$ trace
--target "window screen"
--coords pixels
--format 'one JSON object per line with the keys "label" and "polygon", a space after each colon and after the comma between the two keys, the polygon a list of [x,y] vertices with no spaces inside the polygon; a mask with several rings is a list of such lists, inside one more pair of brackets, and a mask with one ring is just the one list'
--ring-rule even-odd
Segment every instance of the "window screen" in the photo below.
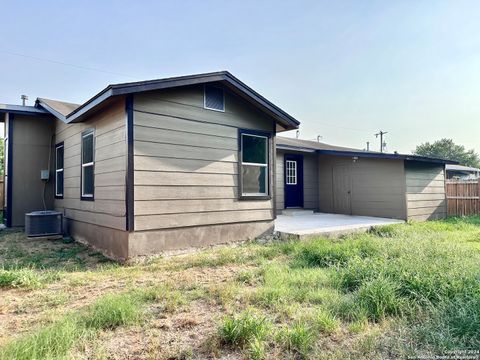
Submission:
{"label": "window screen", "polygon": [[63,143],[56,145],[55,150],[55,197],[63,197],[64,185],[64,147]]}
{"label": "window screen", "polygon": [[94,130],[88,130],[82,134],[82,164],[81,173],[82,177],[81,186],[81,195],[82,199],[93,199],[94,193]]}
{"label": "window screen", "polygon": [[223,111],[225,110],[224,97],[224,93],[223,89],[217,87],[205,85],[204,90],[204,108],[212,110]]}
{"label": "window screen", "polygon": [[268,137],[244,133],[241,133],[241,180],[242,188],[241,190],[242,196],[264,196],[268,195],[268,183],[269,179],[268,162]]}

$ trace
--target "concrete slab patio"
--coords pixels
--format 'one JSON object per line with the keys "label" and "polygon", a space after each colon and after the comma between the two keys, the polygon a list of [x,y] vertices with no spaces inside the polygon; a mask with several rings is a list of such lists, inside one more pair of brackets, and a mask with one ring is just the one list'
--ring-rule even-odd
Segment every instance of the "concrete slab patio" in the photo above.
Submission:
{"label": "concrete slab patio", "polygon": [[278,215],[275,224],[275,231],[282,236],[305,238],[317,235],[332,237],[344,235],[350,233],[366,231],[375,226],[404,223],[404,221],[400,220],[385,218],[362,216],[354,216],[338,214],[322,213],[308,213],[300,214],[294,216],[288,215]]}

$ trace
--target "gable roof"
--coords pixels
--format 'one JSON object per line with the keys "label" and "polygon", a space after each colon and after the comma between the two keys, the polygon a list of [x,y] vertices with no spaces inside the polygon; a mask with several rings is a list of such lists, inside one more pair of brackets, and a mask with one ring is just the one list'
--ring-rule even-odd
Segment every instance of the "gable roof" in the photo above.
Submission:
{"label": "gable roof", "polygon": [[44,108],[51,113],[57,117],[57,115],[65,117],[81,105],[77,104],[60,101],[42,98],[37,98],[36,103],[40,104]]}
{"label": "gable roof", "polygon": [[148,91],[179,87],[198,84],[214,83],[220,83],[224,85],[232,91],[262,111],[273,117],[275,121],[287,130],[295,129],[299,127],[300,122],[255,91],[242,82],[227,71],[216,72],[184,76],[145,81],[133,82],[109,85],[90,99],[78,106],[74,104],[39,98],[35,105],[42,107],[64,122],[69,123],[83,121],[87,115],[94,111],[106,101],[115,96],[133,94]]}
{"label": "gable roof", "polygon": [[277,136],[276,139],[276,145],[277,149],[316,153],[327,155],[346,156],[372,158],[379,158],[397,160],[416,161],[445,164],[457,164],[457,162],[448,160],[421,156],[395,153],[384,153],[337,146],[319,142],[307,140],[289,138]]}

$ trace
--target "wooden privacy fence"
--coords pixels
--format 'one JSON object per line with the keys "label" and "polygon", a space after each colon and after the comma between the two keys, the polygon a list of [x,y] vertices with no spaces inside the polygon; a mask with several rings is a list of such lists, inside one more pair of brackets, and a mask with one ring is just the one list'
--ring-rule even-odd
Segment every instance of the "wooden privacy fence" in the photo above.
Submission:
{"label": "wooden privacy fence", "polygon": [[476,180],[446,180],[447,212],[449,216],[462,216],[480,214],[480,179]]}

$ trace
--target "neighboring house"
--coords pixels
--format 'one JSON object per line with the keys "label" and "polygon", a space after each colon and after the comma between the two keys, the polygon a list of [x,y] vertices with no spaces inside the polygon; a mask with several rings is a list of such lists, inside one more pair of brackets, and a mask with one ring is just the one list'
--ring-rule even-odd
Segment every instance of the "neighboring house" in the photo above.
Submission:
{"label": "neighboring house", "polygon": [[420,220],[446,218],[445,173],[445,160],[417,156],[374,152],[334,146],[313,141],[277,137],[277,169],[276,196],[277,210],[292,207],[298,207],[330,213],[384,217],[407,220]]}
{"label": "neighboring house", "polygon": [[[76,240],[88,243],[111,257],[123,259],[171,250],[244,240],[272,232],[277,212],[287,207],[301,207],[330,212],[371,215],[404,219],[411,218],[423,219],[445,217],[444,161],[412,156],[372,153],[277,137],[277,133],[298,128],[299,122],[227,72],[212,73],[148,81],[111,85],[81,105],[39,98],[34,106],[0,105],[5,124],[6,190],[5,214],[7,226],[24,226],[24,213],[45,208],[61,211],[66,219],[67,230]],[[51,181],[40,180],[40,170],[50,170]]]}
{"label": "neighboring house", "polygon": [[447,164],[446,169],[447,179],[468,180],[476,180],[480,178],[480,169],[478,168],[460,165],[452,164]]}

